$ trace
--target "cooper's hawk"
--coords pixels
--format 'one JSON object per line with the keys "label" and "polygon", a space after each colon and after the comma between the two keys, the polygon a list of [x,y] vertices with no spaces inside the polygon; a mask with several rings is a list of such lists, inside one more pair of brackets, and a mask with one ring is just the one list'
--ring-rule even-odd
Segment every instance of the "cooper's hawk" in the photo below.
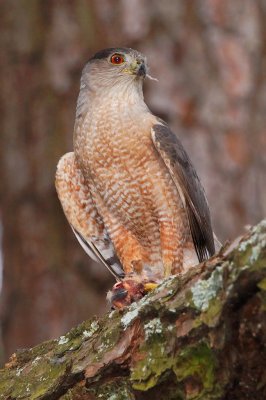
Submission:
{"label": "cooper's hawk", "polygon": [[144,56],[137,51],[127,48],[113,48],[100,51],[91,58],[83,70],[77,106],[74,133],[74,152],[64,155],[59,162],[56,175],[56,188],[65,214],[80,244],[92,258],[103,263],[113,274],[118,281],[113,290],[112,300],[115,305],[127,304],[143,295],[149,288],[171,274],[183,273],[189,268],[213,255],[215,251],[214,240],[208,205],[205,194],[196,172],[188,156],[178,138],[163,121],[151,113],[144,101],[142,87],[146,72],[146,61]]}

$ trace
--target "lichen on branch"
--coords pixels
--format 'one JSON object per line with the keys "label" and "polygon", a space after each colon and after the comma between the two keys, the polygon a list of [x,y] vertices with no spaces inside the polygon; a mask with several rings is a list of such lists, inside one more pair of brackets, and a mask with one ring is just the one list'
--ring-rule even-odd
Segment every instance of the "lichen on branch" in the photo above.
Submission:
{"label": "lichen on branch", "polygon": [[134,399],[241,399],[246,398],[259,399],[266,398],[265,370],[266,304],[266,220],[250,229],[245,236],[224,248],[215,257],[192,269],[182,276],[172,276],[165,280],[151,293],[122,311],[113,311],[100,319],[92,318],[58,339],[43,343],[31,349],[18,351],[0,372],[0,399],[100,399],[105,400]]}

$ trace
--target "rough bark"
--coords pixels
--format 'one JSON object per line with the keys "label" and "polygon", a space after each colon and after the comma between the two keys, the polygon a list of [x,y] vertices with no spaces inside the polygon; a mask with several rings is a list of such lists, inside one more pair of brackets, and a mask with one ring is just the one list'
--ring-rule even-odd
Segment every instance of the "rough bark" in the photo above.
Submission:
{"label": "rough bark", "polygon": [[94,318],[83,323],[58,339],[43,343],[31,349],[18,351],[0,372],[0,399],[100,399],[104,400],[135,399],[181,399],[266,399],[266,348],[266,219],[237,241],[223,250],[218,255],[191,270],[182,277],[174,276],[167,279],[149,295],[122,311],[113,311],[101,319]]}

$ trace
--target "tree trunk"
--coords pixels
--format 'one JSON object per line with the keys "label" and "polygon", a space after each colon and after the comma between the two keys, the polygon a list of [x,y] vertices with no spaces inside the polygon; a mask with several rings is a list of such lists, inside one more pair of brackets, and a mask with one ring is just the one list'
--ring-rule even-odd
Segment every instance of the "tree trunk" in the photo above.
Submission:
{"label": "tree trunk", "polygon": [[85,322],[57,340],[46,342],[32,349],[17,351],[0,374],[0,399],[80,399],[148,399],[157,400],[196,399],[260,400],[266,398],[266,377],[265,372],[266,352],[265,348],[266,332],[266,220],[250,230],[242,239],[222,250],[220,254],[192,269],[182,277],[174,276],[167,279],[149,295],[122,311],[113,311],[100,320],[95,318]]}
{"label": "tree trunk", "polygon": [[[71,55],[76,37],[73,31],[73,22],[66,2],[34,1],[9,1],[0,3],[1,34],[0,39],[1,48],[0,71],[1,90],[0,94],[1,116],[0,158],[1,192],[1,222],[3,226],[3,241],[4,269],[1,311],[1,330],[3,337],[5,358],[19,347],[27,347],[57,336],[95,312],[102,313],[106,311],[104,293],[113,284],[105,269],[91,261],[84,253],[77,243],[65,218],[55,191],[54,178],[57,163],[62,155],[72,148],[72,132],[74,123],[75,103],[79,85],[80,63],[83,47],[78,48],[76,56]],[[67,53],[63,51],[59,42],[63,37],[68,45]],[[58,18],[64,21],[62,25],[58,24]],[[59,63],[57,54],[62,50]],[[63,31],[67,25],[67,32]]]}

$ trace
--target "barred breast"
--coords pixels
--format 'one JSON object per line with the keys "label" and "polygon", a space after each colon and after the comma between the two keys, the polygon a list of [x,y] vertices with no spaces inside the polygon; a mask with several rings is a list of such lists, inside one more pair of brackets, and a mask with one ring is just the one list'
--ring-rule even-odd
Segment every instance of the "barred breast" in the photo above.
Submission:
{"label": "barred breast", "polygon": [[176,187],[168,171],[153,145],[151,138],[151,128],[158,121],[148,110],[133,103],[129,106],[123,107],[121,99],[115,99],[106,97],[104,102],[96,101],[81,123],[77,125],[74,144],[76,159],[88,182],[93,184],[92,195],[98,211],[102,218],[119,257],[127,274],[136,274],[145,279],[159,280],[170,274],[180,272],[184,266],[184,248],[192,254],[193,263],[195,264],[195,257],[186,214]]}

